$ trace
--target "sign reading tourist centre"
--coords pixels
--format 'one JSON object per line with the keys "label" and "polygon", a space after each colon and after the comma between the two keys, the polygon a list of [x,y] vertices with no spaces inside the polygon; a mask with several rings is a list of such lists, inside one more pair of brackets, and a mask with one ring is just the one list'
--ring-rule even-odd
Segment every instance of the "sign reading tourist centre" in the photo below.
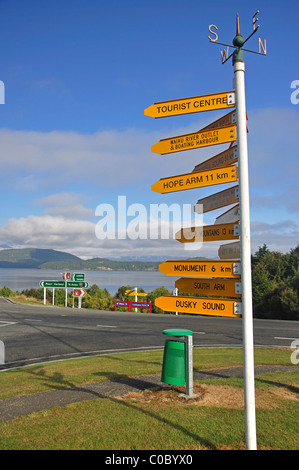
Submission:
{"label": "sign reading tourist centre", "polygon": [[152,191],[155,191],[162,194],[184,190],[209,186],[226,183],[235,182],[237,181],[237,168],[235,164],[230,166],[207,171],[194,172],[161,179],[151,186]]}
{"label": "sign reading tourist centre", "polygon": [[181,99],[162,102],[155,103],[144,110],[144,114],[150,117],[157,118],[173,116],[177,115],[188,114],[206,111],[216,110],[234,107],[235,103],[235,94],[233,90],[229,92],[224,92]]}
{"label": "sign reading tourist centre", "polygon": [[190,277],[207,277],[230,278],[240,278],[240,265],[239,261],[205,260],[173,260],[169,261],[166,261],[159,265],[159,271],[167,275],[172,276],[182,275]]}
{"label": "sign reading tourist centre", "polygon": [[151,147],[151,151],[160,155],[199,148],[226,143],[233,142],[237,140],[236,124],[233,125],[211,130],[199,131],[194,133],[182,135],[161,140]]}
{"label": "sign reading tourist centre", "polygon": [[240,311],[240,303],[233,300],[215,299],[184,296],[161,296],[155,300],[155,305],[163,310],[184,313],[231,317],[240,317],[239,313]]}

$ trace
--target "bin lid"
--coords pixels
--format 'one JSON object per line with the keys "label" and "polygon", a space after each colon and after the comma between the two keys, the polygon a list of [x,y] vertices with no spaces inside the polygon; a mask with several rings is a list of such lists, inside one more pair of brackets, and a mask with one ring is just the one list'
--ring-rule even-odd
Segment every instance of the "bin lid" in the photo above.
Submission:
{"label": "bin lid", "polygon": [[191,330],[183,329],[165,329],[164,331],[163,329],[163,334],[175,336],[187,336],[192,335],[193,332]]}

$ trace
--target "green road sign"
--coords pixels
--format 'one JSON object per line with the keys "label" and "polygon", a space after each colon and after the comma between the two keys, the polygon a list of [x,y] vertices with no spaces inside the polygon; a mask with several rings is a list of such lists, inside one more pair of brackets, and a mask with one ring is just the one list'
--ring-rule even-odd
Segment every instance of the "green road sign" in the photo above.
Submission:
{"label": "green road sign", "polygon": [[45,280],[44,281],[40,281],[40,287],[47,287],[52,288],[56,287],[61,288],[65,288],[65,281],[46,280]]}
{"label": "green road sign", "polygon": [[83,273],[74,273],[72,276],[72,281],[84,281],[85,274]]}
{"label": "green road sign", "polygon": [[68,288],[86,288],[88,287],[88,283],[84,281],[83,282],[79,281],[67,281],[66,286]]}

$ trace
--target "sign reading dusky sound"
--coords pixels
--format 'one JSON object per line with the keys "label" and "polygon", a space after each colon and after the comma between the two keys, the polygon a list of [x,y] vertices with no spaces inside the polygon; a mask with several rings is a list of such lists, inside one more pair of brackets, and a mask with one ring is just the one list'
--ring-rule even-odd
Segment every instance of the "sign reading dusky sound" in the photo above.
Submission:
{"label": "sign reading dusky sound", "polygon": [[207,315],[213,315],[229,317],[233,317],[240,316],[241,307],[239,302],[232,300],[200,298],[198,297],[170,296],[161,296],[155,300],[155,305],[165,311],[175,311],[183,313]]}

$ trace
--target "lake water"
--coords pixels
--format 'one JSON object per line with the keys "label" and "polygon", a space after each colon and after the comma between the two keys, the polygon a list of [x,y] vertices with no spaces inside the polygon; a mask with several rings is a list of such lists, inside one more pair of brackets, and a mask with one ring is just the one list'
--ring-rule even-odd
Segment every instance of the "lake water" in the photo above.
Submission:
{"label": "lake water", "polygon": [[[113,296],[120,286],[129,285],[144,289],[146,293],[151,291],[158,287],[164,286],[172,292],[174,288],[176,277],[167,276],[157,271],[85,271],[85,280],[90,286],[94,284],[98,285],[102,289],[106,288]],[[39,282],[42,280],[62,280],[62,270],[26,269],[18,269],[2,268],[0,271],[0,287],[6,286],[15,291],[21,291],[25,289],[35,288],[39,288]]]}

